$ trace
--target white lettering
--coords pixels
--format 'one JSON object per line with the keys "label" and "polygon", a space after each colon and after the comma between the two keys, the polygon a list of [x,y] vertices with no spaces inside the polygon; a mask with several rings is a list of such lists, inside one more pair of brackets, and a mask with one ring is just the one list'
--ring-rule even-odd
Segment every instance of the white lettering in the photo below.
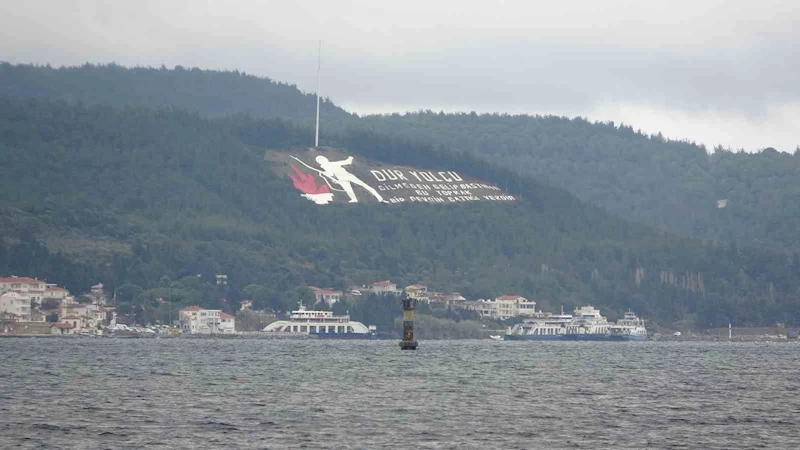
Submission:
{"label": "white lettering", "polygon": [[371,174],[375,177],[377,181],[386,181],[386,179],[381,172],[382,171],[374,170],[370,170]]}

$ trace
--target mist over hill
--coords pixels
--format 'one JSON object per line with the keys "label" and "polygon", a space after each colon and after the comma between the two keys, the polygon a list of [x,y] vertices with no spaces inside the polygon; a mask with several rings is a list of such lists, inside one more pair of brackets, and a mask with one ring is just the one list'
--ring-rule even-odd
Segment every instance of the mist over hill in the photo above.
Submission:
{"label": "mist over hill", "polygon": [[[629,308],[666,325],[678,321],[699,325],[794,323],[799,316],[800,255],[698,241],[626,222],[565,192],[466,155],[356,129],[329,137],[331,145],[358,156],[390,164],[453,171],[496,185],[505,185],[521,200],[507,203],[424,204],[319,206],[302,198],[287,176],[274,170],[264,158],[264,151],[301,145],[311,139],[313,130],[279,121],[240,116],[210,120],[182,110],[76,105],[60,101],[1,99],[0,104],[0,149],[5,163],[0,167],[0,270],[27,274],[74,286],[99,279],[110,287],[152,289],[148,307],[157,312],[158,289],[171,280],[213,279],[215,273],[228,273],[227,299],[236,299],[249,284],[270,287],[263,300],[277,308],[290,306],[296,289],[307,284],[339,287],[390,278],[402,285],[419,282],[440,290],[456,290],[471,298],[517,293],[536,300],[545,310],[591,303],[603,308],[612,317]],[[68,262],[55,267],[34,250],[37,239]],[[200,297],[205,305],[229,308],[208,291]]]}

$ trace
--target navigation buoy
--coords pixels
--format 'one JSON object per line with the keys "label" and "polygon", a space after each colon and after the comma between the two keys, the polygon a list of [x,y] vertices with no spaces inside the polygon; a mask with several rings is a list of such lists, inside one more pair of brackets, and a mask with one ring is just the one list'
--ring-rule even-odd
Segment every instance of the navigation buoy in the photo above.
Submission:
{"label": "navigation buoy", "polygon": [[414,337],[413,322],[416,299],[407,298],[402,300],[403,304],[403,340],[399,343],[401,350],[416,350],[418,344]]}

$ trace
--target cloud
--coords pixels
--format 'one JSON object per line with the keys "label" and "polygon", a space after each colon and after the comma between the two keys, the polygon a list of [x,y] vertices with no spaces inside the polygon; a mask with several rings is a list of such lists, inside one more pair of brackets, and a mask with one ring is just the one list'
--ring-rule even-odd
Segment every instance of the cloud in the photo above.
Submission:
{"label": "cloud", "polygon": [[0,60],[58,64],[113,61],[129,65],[181,65],[225,69],[238,69],[292,83],[308,91],[315,90],[317,39],[323,39],[323,94],[359,113],[430,109],[581,115],[594,119],[623,121],[646,130],[706,143],[754,149],[770,146],[792,151],[800,139],[792,124],[800,122],[800,84],[795,81],[800,69],[800,28],[800,10],[792,2],[708,1],[635,2],[622,0],[542,2],[523,1],[469,2],[451,0],[391,2],[355,1],[147,1],[129,2],[30,0],[0,4]]}

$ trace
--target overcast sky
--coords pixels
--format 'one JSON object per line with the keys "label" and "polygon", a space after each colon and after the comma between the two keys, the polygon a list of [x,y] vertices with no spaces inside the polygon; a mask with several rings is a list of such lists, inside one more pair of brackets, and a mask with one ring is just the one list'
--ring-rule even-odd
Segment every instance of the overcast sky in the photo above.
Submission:
{"label": "overcast sky", "polygon": [[361,114],[426,109],[568,115],[623,122],[653,133],[715,145],[753,150],[769,146],[792,152],[800,142],[800,6],[795,1],[632,1],[610,0],[589,1],[351,0],[212,1],[178,0],[97,1],[93,0],[0,0],[0,61],[62,65],[115,62],[125,65],[178,65],[240,70],[295,84],[304,91],[316,91],[317,40],[323,40],[322,93],[344,108]]}

